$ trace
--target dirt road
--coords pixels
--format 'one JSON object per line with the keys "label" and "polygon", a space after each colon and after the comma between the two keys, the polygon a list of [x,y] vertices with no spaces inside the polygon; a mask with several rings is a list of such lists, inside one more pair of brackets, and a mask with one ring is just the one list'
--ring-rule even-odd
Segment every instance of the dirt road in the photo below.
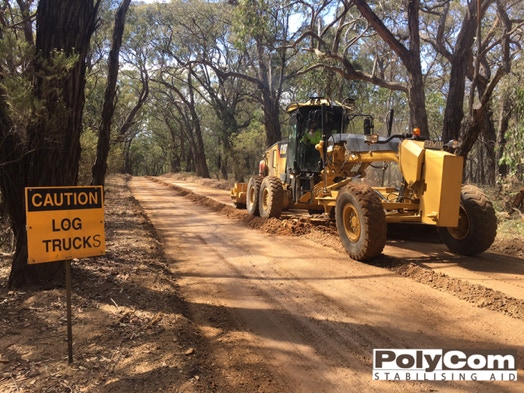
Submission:
{"label": "dirt road", "polygon": [[[253,224],[223,208],[219,202],[228,193],[215,191],[215,212],[208,206],[203,206],[195,195],[188,198],[178,184],[175,188],[143,178],[134,178],[129,184],[135,197],[143,207],[160,235],[183,294],[190,306],[193,317],[210,344],[210,367],[216,372],[217,391],[312,392],[389,391],[416,392],[514,392],[523,391],[524,341],[524,260],[488,252],[477,258],[457,257],[448,253],[443,245],[435,242],[419,242],[398,238],[388,241],[384,254],[374,265],[351,261],[343,251],[335,235],[327,229],[316,229],[303,236],[283,236],[252,228]],[[380,348],[512,349],[518,351],[517,364],[520,382],[432,381],[374,381],[372,373],[372,352]],[[191,191],[205,194],[206,190],[193,184],[185,184]],[[295,219],[272,224],[284,226]]]}

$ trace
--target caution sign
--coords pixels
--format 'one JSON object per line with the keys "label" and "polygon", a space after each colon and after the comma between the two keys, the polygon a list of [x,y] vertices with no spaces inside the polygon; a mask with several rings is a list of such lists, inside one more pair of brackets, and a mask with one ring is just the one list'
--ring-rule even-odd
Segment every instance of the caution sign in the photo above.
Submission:
{"label": "caution sign", "polygon": [[91,187],[29,187],[25,189],[26,197],[26,218],[28,245],[28,264],[32,264],[103,255],[105,251],[103,186],[93,186]]}

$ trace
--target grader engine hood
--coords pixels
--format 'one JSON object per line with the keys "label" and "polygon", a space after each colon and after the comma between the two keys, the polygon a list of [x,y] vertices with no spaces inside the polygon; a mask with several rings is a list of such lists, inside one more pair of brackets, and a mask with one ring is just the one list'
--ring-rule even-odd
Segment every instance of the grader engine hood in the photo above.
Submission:
{"label": "grader engine hood", "polygon": [[399,157],[399,166],[408,186],[420,189],[420,207],[423,223],[446,227],[456,227],[458,223],[463,167],[463,157],[454,155],[444,151],[425,148],[425,141],[405,140],[400,144]]}

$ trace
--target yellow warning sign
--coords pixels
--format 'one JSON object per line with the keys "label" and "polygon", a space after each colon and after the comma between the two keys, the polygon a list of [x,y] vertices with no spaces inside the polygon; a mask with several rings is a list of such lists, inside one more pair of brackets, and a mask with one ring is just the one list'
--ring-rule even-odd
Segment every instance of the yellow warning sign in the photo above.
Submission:
{"label": "yellow warning sign", "polygon": [[29,187],[25,188],[26,204],[26,219],[28,244],[28,264],[32,264],[103,255],[105,251],[103,186],[92,186],[90,187]]}

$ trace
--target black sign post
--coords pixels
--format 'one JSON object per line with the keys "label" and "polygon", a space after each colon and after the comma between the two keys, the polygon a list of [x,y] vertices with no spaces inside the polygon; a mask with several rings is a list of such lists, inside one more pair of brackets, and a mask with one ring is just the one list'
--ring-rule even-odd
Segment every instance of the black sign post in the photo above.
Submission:
{"label": "black sign post", "polygon": [[67,318],[67,324],[68,346],[68,363],[71,364],[73,363],[73,346],[72,323],[72,317],[71,294],[71,260],[67,260],[65,268],[66,276],[66,296]]}

